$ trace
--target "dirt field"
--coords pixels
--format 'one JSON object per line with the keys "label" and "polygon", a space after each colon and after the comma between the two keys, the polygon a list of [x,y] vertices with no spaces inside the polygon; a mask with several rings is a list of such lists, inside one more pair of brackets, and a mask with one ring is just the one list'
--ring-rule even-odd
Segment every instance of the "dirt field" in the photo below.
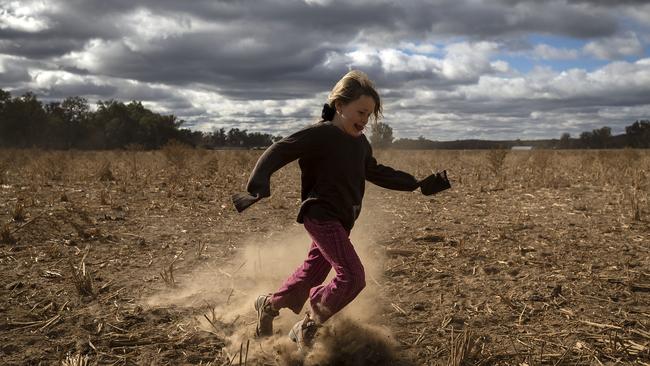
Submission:
{"label": "dirt field", "polygon": [[650,151],[535,151],[531,152],[377,151],[379,161],[422,177],[438,169],[447,169],[454,189],[435,196],[385,190],[368,183],[364,208],[351,236],[367,269],[367,286],[359,297],[322,331],[321,340],[307,358],[299,356],[285,334],[300,316],[283,309],[276,323],[277,335],[261,342],[253,337],[255,317],[252,304],[256,295],[275,290],[306,254],[310,242],[302,226],[294,222],[299,204],[299,173],[295,162],[273,175],[272,196],[238,215],[230,203],[230,194],[242,190],[260,151],[196,151],[173,146],[162,151],[74,152],[0,151],[0,299],[0,358],[4,365],[419,365],[579,365],[650,364]]}

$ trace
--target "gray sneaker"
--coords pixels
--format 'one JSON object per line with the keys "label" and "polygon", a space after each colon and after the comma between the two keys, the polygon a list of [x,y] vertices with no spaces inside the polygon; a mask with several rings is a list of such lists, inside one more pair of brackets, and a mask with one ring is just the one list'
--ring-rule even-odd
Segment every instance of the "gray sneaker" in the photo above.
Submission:
{"label": "gray sneaker", "polygon": [[273,319],[279,315],[279,311],[272,309],[270,301],[272,295],[269,294],[265,295],[260,295],[256,300],[254,305],[257,312],[257,316],[256,337],[262,337],[269,336],[273,334]]}
{"label": "gray sneaker", "polygon": [[320,328],[320,325],[315,322],[307,313],[305,318],[297,322],[292,328],[289,333],[289,337],[292,341],[296,343],[300,351],[303,352],[307,349],[311,348],[316,337],[318,329]]}

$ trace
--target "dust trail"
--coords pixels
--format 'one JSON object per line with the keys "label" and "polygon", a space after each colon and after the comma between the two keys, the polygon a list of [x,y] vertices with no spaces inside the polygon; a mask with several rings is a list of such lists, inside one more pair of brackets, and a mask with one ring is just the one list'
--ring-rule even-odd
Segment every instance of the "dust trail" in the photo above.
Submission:
{"label": "dust trail", "polygon": [[[159,294],[147,300],[149,306],[206,306],[206,315],[210,320],[199,318],[202,327],[225,339],[227,354],[234,355],[250,340],[248,356],[250,362],[269,362],[273,360],[282,365],[310,365],[329,364],[332,359],[342,365],[352,364],[361,365],[366,364],[357,359],[354,363],[340,363],[339,359],[353,359],[362,355],[374,364],[381,364],[377,359],[393,360],[394,343],[388,330],[378,326],[377,318],[381,313],[381,289],[378,284],[383,268],[383,258],[378,252],[368,225],[359,225],[352,233],[351,239],[365,267],[367,286],[356,299],[341,312],[333,317],[319,332],[319,337],[312,352],[302,356],[287,336],[289,329],[310,308],[307,302],[299,316],[285,308],[274,322],[275,335],[262,340],[254,338],[256,318],[253,303],[257,296],[277,290],[283,282],[305,259],[312,241],[303,227],[297,225],[282,233],[261,234],[252,236],[240,245],[237,254],[226,263],[208,263],[185,279],[173,293]],[[333,270],[326,282],[334,276]],[[333,353],[333,349],[344,352]]]}
{"label": "dust trail", "polygon": [[318,340],[310,351],[304,358],[303,366],[328,365],[340,365],[361,366],[366,365],[395,366],[398,362],[395,352],[397,346],[388,329],[370,324],[358,322],[344,316],[338,316],[319,330]]}

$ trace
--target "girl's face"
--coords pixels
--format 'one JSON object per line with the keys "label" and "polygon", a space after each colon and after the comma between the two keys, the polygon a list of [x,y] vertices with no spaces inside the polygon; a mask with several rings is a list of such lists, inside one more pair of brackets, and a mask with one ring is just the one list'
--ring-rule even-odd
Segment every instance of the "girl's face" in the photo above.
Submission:
{"label": "girl's face", "polygon": [[337,112],[333,120],[333,124],[341,129],[348,134],[354,137],[358,137],[361,136],[368,122],[369,118],[373,113],[375,108],[375,100],[371,97],[363,94],[361,97],[347,104],[336,102],[335,104]]}

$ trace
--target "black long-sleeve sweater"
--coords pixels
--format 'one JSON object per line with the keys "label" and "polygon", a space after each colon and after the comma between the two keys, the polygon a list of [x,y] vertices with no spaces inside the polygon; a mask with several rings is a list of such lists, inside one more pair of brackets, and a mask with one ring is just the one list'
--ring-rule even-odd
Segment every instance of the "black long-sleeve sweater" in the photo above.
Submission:
{"label": "black long-sleeve sweater", "polygon": [[373,156],[371,147],[365,135],[354,138],[329,122],[322,122],[307,127],[275,143],[264,152],[257,162],[247,184],[247,191],[253,196],[237,209],[242,210],[262,198],[270,196],[270,178],[273,173],[292,161],[299,159],[302,186],[301,193],[302,202],[297,221],[302,223],[305,216],[317,219],[338,219],[347,230],[351,230],[360,213],[366,180],[385,188],[404,191],[412,191],[419,187],[419,181],[410,174],[379,164]]}

